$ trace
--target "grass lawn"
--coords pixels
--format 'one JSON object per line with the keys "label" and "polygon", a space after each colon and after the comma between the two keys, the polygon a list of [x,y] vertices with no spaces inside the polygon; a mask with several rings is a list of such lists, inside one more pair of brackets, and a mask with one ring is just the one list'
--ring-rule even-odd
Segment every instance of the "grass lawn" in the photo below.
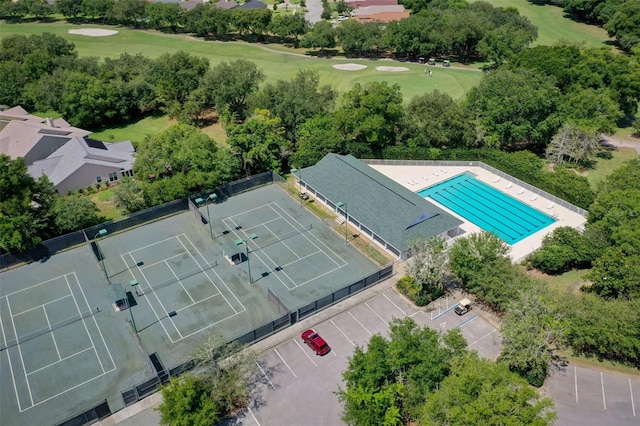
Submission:
{"label": "grass lawn", "polygon": [[158,115],[144,118],[137,121],[93,132],[91,137],[95,139],[107,142],[116,142],[126,140],[131,140],[135,144],[142,142],[148,135],[155,134],[164,131],[172,125],[178,123],[174,120],[172,120],[167,116],[163,116]]}
{"label": "grass lawn", "polygon": [[97,207],[99,211],[100,215],[104,216],[108,220],[112,220],[119,219],[125,217],[120,211],[116,208],[111,200],[113,195],[113,189],[107,189],[96,193],[88,195],[90,199]]}
{"label": "grass lawn", "polygon": [[547,275],[534,270],[535,271],[529,271],[529,274],[549,284],[552,289],[561,291],[562,292],[568,290],[573,293],[577,293],[585,280],[583,278],[584,275],[590,271],[588,270],[572,270],[560,275]]}
{"label": "grass lawn", "polygon": [[[327,59],[299,55],[293,52],[271,49],[264,45],[241,42],[208,42],[185,35],[171,35],[158,32],[116,28],[120,33],[107,37],[91,37],[68,34],[68,30],[85,27],[96,28],[101,27],[96,25],[86,26],[61,23],[15,24],[4,24],[0,39],[15,34],[31,35],[46,32],[57,34],[73,42],[80,56],[116,57],[125,52],[132,54],[141,53],[150,57],[157,57],[164,53],[173,53],[182,50],[210,59],[212,67],[223,61],[231,61],[243,58],[254,61],[267,77],[267,81],[292,78],[299,69],[314,69],[318,71],[322,83],[331,85],[340,92],[344,92],[352,88],[354,84],[378,80],[400,85],[402,93],[407,101],[413,96],[437,89],[448,93],[455,98],[460,98],[472,87],[478,84],[483,74],[475,70],[467,70],[436,68],[432,78],[424,74],[424,65],[394,61],[334,59]],[[356,63],[366,65],[366,69],[359,71],[338,71],[331,66],[340,63]],[[377,66],[401,66],[409,68],[409,71],[396,73],[375,71]],[[107,30],[115,28],[106,26]]]}
{"label": "grass lawn", "polygon": [[607,160],[598,158],[595,167],[588,172],[587,179],[594,190],[596,190],[599,183],[602,181],[615,170],[621,167],[626,162],[636,157],[636,151],[631,148],[619,148],[612,152],[614,158]]}
{"label": "grass lawn", "polygon": [[532,45],[553,45],[562,41],[567,41],[583,45],[587,47],[609,47],[608,41],[612,41],[605,30],[599,27],[576,22],[570,19],[565,17],[563,10],[559,7],[548,5],[537,5],[525,0],[485,0],[495,7],[513,7],[518,9],[521,15],[528,17],[532,24],[538,28],[538,38]]}

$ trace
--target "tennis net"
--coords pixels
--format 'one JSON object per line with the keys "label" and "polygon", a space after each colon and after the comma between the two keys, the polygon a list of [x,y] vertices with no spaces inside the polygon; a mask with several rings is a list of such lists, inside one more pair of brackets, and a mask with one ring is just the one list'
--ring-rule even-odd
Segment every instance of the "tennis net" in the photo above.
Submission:
{"label": "tennis net", "polygon": [[309,231],[312,229],[312,223],[307,226],[300,228],[296,229],[288,233],[280,235],[274,235],[265,238],[262,234],[258,239],[251,239],[251,236],[249,236],[251,244],[249,248],[250,251],[255,251],[262,250],[268,247],[291,238]]}
{"label": "tennis net", "polygon": [[51,324],[50,327],[44,327],[24,335],[20,336],[16,339],[7,339],[0,343],[0,351],[3,351],[7,349],[32,340],[38,337],[52,332],[59,329],[93,316],[97,311],[88,311],[80,313],[56,323]]}
{"label": "tennis net", "polygon": [[157,291],[172,284],[176,283],[188,278],[205,272],[212,269],[218,265],[217,261],[213,261],[215,262],[209,263],[203,267],[199,266],[199,267],[188,272],[181,274],[175,274],[173,278],[155,283],[149,284],[140,290],[142,294],[138,293],[140,296],[148,293]]}

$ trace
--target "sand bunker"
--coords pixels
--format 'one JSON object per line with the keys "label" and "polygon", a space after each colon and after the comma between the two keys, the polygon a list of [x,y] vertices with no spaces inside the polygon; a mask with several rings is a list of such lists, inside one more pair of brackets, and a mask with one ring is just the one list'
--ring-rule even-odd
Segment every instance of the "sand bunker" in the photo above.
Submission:
{"label": "sand bunker", "polygon": [[332,67],[339,70],[352,71],[361,70],[367,68],[367,66],[363,65],[349,63],[347,64],[342,64],[332,65]]}
{"label": "sand bunker", "polygon": [[375,70],[379,71],[394,72],[398,72],[409,71],[409,68],[403,67],[394,67],[384,66],[380,66],[375,68],[377,69]]}
{"label": "sand bunker", "polygon": [[72,34],[82,35],[94,37],[100,37],[113,35],[118,33],[118,31],[101,29],[79,29],[77,30],[69,30],[69,33]]}

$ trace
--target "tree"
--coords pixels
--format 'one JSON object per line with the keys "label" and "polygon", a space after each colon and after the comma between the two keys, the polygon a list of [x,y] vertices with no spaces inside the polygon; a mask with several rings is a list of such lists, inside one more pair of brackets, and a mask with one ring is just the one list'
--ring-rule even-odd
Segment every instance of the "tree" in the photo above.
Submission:
{"label": "tree", "polygon": [[561,308],[567,312],[569,329],[568,338],[574,353],[603,360],[622,362],[628,365],[637,366],[640,361],[640,299],[627,301],[617,299],[605,300],[594,294],[586,293],[579,296],[573,295],[566,295]]}
{"label": "tree", "polygon": [[160,413],[160,424],[168,426],[208,426],[221,419],[219,408],[209,395],[209,389],[206,382],[201,378],[196,377],[190,373],[179,377],[172,377],[169,383],[161,388],[163,401],[157,409]]}
{"label": "tree", "polygon": [[301,42],[301,46],[307,48],[316,48],[320,49],[320,55],[324,54],[326,49],[330,49],[336,47],[336,31],[330,22],[326,21],[321,21],[315,23],[310,31],[305,34]]}
{"label": "tree", "polygon": [[478,52],[493,62],[497,67],[524,49],[537,38],[537,28],[530,23],[525,16],[520,18],[527,20],[527,26],[523,27],[512,24],[503,25],[489,31],[484,36],[478,43]]}
{"label": "tree", "polygon": [[463,286],[467,286],[474,278],[475,273],[479,271],[487,265],[494,264],[497,260],[505,257],[508,251],[507,245],[493,233],[482,231],[483,232],[471,234],[469,237],[457,239],[451,248],[449,256],[451,272],[455,275]]}
{"label": "tree", "polygon": [[503,349],[498,361],[506,363],[512,371],[516,372],[534,386],[540,387],[544,382],[553,359],[554,350],[563,348],[565,344],[565,331],[566,326],[564,316],[551,299],[548,289],[541,282],[539,285],[528,288],[524,291],[508,305],[501,329]]}
{"label": "tree", "polygon": [[[460,330],[450,331],[441,339],[438,333],[426,327],[421,328],[410,318],[392,320],[390,324],[391,330],[389,340],[377,334],[371,337],[366,350],[357,345],[347,367],[343,374],[345,389],[340,388],[337,392],[338,398],[343,405],[343,419],[346,423],[354,425],[400,425],[416,419],[419,408],[428,396],[429,392],[433,391],[449,372],[449,361],[452,355],[460,351]],[[452,347],[446,346],[448,342]]]}
{"label": "tree", "polygon": [[593,268],[583,277],[591,281],[591,285],[586,288],[604,299],[618,298],[625,299],[640,299],[640,254],[627,255],[620,247],[609,247],[604,252],[593,264]]}
{"label": "tree", "polygon": [[292,37],[293,41],[294,47],[298,47],[300,37],[307,33],[310,27],[308,21],[306,21],[303,14],[292,15],[288,14],[285,15],[279,14],[274,16],[271,21],[270,28],[273,33],[281,37],[283,44],[287,37]]}
{"label": "tree", "polygon": [[56,12],[62,14],[67,20],[71,19],[76,18],[82,13],[82,2],[75,0],[56,0],[54,6]]}
{"label": "tree", "polygon": [[636,1],[632,0],[628,0],[617,7],[614,15],[608,20],[604,26],[610,36],[614,36],[618,42],[619,46],[627,52],[630,52],[634,46],[640,44],[640,4]]}
{"label": "tree", "polygon": [[52,209],[52,213],[57,230],[59,234],[63,234],[92,226],[102,222],[104,218],[98,215],[98,209],[94,203],[86,197],[74,195],[66,197],[56,197]]}
{"label": "tree", "polygon": [[0,249],[7,252],[18,252],[27,250],[34,247],[49,235],[51,222],[50,211],[55,194],[55,189],[49,180],[44,175],[36,180],[28,174],[24,159],[20,157],[14,160],[4,154],[0,154]]}
{"label": "tree", "polygon": [[281,124],[285,130],[285,136],[292,144],[294,150],[298,139],[298,129],[306,120],[318,114],[326,114],[332,110],[337,93],[328,85],[320,85],[318,72],[313,70],[299,70],[295,76],[289,81],[279,80],[274,83],[267,83],[255,97],[253,103],[257,109],[266,109],[281,120]]}
{"label": "tree", "polygon": [[551,79],[529,70],[513,70],[499,69],[484,77],[478,86],[470,90],[467,96],[467,104],[472,116],[476,118],[485,144],[490,147],[497,147],[509,151],[524,149],[539,151],[544,149],[555,133],[560,124],[557,112],[561,94]]}
{"label": "tree", "polygon": [[584,89],[576,88],[566,95],[560,108],[561,114],[569,121],[575,123],[580,127],[593,129],[599,133],[614,134],[617,128],[617,122],[625,116],[620,109],[618,104],[615,100],[615,94],[612,90],[605,88],[594,89],[590,88]]}
{"label": "tree", "polygon": [[400,125],[405,114],[402,96],[399,85],[390,85],[386,82],[372,82],[364,85],[356,83],[352,89],[343,96],[341,107],[335,113],[336,126],[342,135],[346,139],[349,152],[356,156],[365,156],[379,152],[386,146],[395,144],[396,138],[400,130]]}
{"label": "tree", "polygon": [[319,114],[310,118],[298,127],[296,151],[290,157],[289,163],[299,168],[311,166],[315,164],[324,157],[327,153],[347,154],[345,141],[335,126],[334,119],[332,114]]}
{"label": "tree", "polygon": [[431,288],[443,290],[444,284],[443,280],[445,275],[448,262],[448,248],[444,239],[439,237],[432,237],[426,240],[421,237],[419,237],[410,242],[409,247],[412,255],[410,260],[407,263],[407,272],[412,276],[423,292]]}
{"label": "tree", "polygon": [[416,127],[415,132],[410,137],[409,146],[425,146],[441,148],[448,148],[469,147],[473,142],[473,130],[471,126],[471,121],[466,109],[460,104],[455,101],[447,94],[438,90],[424,94],[412,98],[407,108],[406,120],[409,124],[413,123]]}
{"label": "tree", "polygon": [[468,425],[501,424],[522,424],[540,426],[553,425],[556,417],[552,400],[542,397],[523,380],[513,373],[504,365],[479,358],[474,352],[454,359],[451,374],[441,382],[439,388],[427,398],[427,402],[422,409],[420,424]]}
{"label": "tree", "polygon": [[139,182],[126,176],[120,183],[120,184],[113,189],[113,202],[116,207],[124,210],[129,213],[132,213],[144,209],[146,205],[143,193],[143,187]]}
{"label": "tree", "polygon": [[172,115],[177,116],[182,105],[188,100],[190,95],[199,87],[201,77],[205,74],[209,67],[209,61],[204,58],[194,56],[184,51],[180,51],[174,54],[167,53],[160,56],[154,63],[151,69],[149,79],[154,86],[158,102],[163,105],[164,109]]}
{"label": "tree", "polygon": [[246,176],[270,170],[281,170],[283,154],[286,150],[288,144],[282,135],[283,131],[280,119],[271,115],[268,110],[257,110],[257,114],[241,124],[229,126],[227,142],[242,163],[242,170]]}
{"label": "tree", "polygon": [[256,370],[255,355],[250,351],[244,350],[238,345],[234,343],[225,343],[220,335],[209,335],[205,341],[196,350],[194,354],[195,369],[193,373],[189,373],[179,378],[172,378],[170,382],[162,388],[163,402],[158,408],[161,415],[161,424],[169,426],[202,426],[215,424],[225,417],[243,407],[248,403],[249,385],[255,374]]}
{"label": "tree", "polygon": [[247,106],[247,100],[249,96],[257,92],[259,84],[265,79],[264,73],[257,68],[256,64],[247,60],[241,59],[229,63],[223,62],[218,65],[205,74],[201,83],[201,87],[209,101],[214,104],[217,110],[221,112],[225,110],[234,116],[240,121],[246,119],[248,115]]}
{"label": "tree", "polygon": [[371,22],[361,23],[354,19],[350,19],[343,22],[338,28],[336,32],[338,42],[347,56],[355,56],[360,57],[364,55],[375,55],[383,46],[382,25],[378,22]]}
{"label": "tree", "polygon": [[545,150],[545,157],[556,164],[560,165],[569,160],[578,164],[587,161],[594,155],[596,150],[599,146],[600,137],[595,131],[583,128],[574,124],[566,123],[559,130]]}
{"label": "tree", "polygon": [[152,2],[145,5],[145,18],[147,19],[148,25],[152,28],[161,29],[168,26],[171,31],[175,31],[178,26],[184,21],[184,10],[178,3],[168,3]]}
{"label": "tree", "polygon": [[196,34],[200,36],[210,35],[215,37],[229,33],[231,24],[231,12],[229,11],[203,4],[199,4],[185,15],[185,30]]}

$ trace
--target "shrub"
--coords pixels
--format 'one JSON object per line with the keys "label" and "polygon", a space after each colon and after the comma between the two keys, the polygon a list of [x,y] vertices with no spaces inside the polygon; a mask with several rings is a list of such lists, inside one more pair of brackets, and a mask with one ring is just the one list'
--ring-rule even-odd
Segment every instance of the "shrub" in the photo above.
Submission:
{"label": "shrub", "polygon": [[424,287],[421,291],[420,287],[411,276],[407,275],[398,280],[396,286],[400,292],[411,300],[418,306],[425,306],[437,299],[445,294],[445,290],[442,288],[430,286],[431,287]]}

